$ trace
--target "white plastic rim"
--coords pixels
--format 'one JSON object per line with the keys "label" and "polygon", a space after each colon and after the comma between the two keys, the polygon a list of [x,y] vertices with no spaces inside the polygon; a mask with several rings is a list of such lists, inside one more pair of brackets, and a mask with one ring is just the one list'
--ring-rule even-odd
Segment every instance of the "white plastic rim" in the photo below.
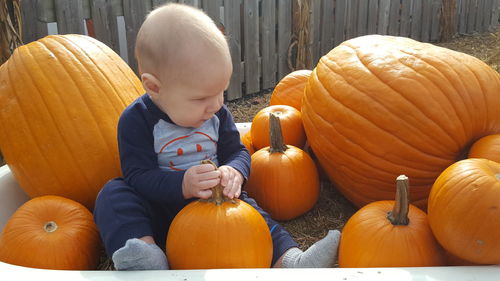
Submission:
{"label": "white plastic rim", "polygon": [[[340,268],[318,269],[228,269],[206,270],[176,270],[154,271],[131,271],[127,272],[109,271],[84,271],[50,270],[37,269],[13,265],[0,262],[0,281],[45,280],[55,281],[106,280],[140,281],[157,280],[221,281],[248,280],[318,280],[343,281],[347,280],[414,281],[418,280],[429,281],[451,280],[456,281],[500,281],[500,266],[429,267],[417,268]],[[29,199],[19,186],[6,164],[0,168],[0,229],[2,229],[9,218],[17,208]],[[237,123],[238,128],[242,134],[249,130],[250,123]]]}

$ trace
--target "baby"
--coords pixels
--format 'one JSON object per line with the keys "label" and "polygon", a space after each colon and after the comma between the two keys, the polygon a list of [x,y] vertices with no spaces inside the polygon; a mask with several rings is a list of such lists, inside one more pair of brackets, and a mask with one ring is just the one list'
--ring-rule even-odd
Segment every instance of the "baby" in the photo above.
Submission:
{"label": "baby", "polygon": [[[248,203],[261,213],[269,227],[273,241],[273,258],[272,263],[274,267],[331,267],[335,261],[340,235],[339,231],[329,231],[328,235],[303,252],[285,229],[270,218],[271,217],[240,189],[249,176],[250,156],[245,147],[241,144],[239,134],[230,112],[223,103],[224,90],[228,87],[232,71],[231,57],[226,39],[211,19],[201,10],[185,5],[171,3],[156,9],[149,14],[138,32],[135,50],[139,68],[140,77],[146,93],[125,109],[120,118],[118,126],[118,143],[123,177],[110,180],[100,192],[97,198],[94,214],[107,254],[112,257],[115,267],[120,270],[168,269],[168,262],[164,252],[167,232],[170,224],[177,213],[190,202],[199,198],[206,199],[211,196],[211,188],[220,182],[224,189],[224,195],[230,198],[238,198]],[[219,165],[219,170],[208,164],[199,164],[203,159],[209,159]]]}

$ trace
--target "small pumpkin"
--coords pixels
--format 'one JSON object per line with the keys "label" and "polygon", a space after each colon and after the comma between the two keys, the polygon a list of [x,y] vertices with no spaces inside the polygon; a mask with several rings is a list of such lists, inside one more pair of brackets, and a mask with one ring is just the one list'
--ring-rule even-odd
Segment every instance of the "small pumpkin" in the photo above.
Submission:
{"label": "small pumpkin", "polygon": [[179,212],[171,223],[166,240],[166,251],[171,269],[203,269],[226,268],[270,268],[273,252],[272,240],[269,228],[260,213],[247,203],[238,199],[230,200],[222,195],[223,188],[219,184],[212,189],[213,193],[211,200],[199,200],[190,203]]}
{"label": "small pumpkin", "polygon": [[278,220],[289,220],[297,217],[309,211],[316,203],[319,197],[320,185],[318,171],[311,157],[304,151],[292,145],[285,145],[281,134],[280,117],[275,113],[269,113],[270,131],[271,146],[259,150],[254,153],[251,158],[251,173],[245,188],[251,197],[255,198],[259,205],[270,214],[273,219]]}
{"label": "small pumpkin", "polygon": [[281,124],[284,143],[301,148],[306,144],[306,137],[302,122],[301,112],[291,106],[283,105],[272,105],[274,106],[269,106],[262,109],[253,117],[251,128],[251,132],[252,142],[255,149],[258,150],[270,145],[269,132],[269,113],[273,113],[279,116]]}
{"label": "small pumpkin", "polygon": [[393,179],[402,172],[412,179],[411,199],[413,204],[423,209],[427,206],[427,198],[433,183],[443,170],[466,154],[471,143],[482,136],[500,133],[500,74],[485,63],[469,55],[407,38],[381,35],[367,35],[345,41],[321,58],[306,85],[301,112],[308,141],[331,180],[346,197],[357,206],[361,207],[370,202],[394,198]]}
{"label": "small pumpkin", "polygon": [[242,135],[241,136],[240,138],[242,143],[247,149],[248,150],[250,155],[252,155],[255,151],[255,147],[254,149],[251,136],[251,132],[249,129],[249,131]]}
{"label": "small pumpkin", "polygon": [[396,180],[397,188],[395,201],[381,201],[373,202],[361,208],[349,219],[343,229],[339,250],[339,267],[408,267],[437,266],[444,265],[444,254],[433,235],[428,223],[427,216],[423,211],[409,203],[409,188],[408,177],[401,175]]}
{"label": "small pumpkin", "polygon": [[432,187],[429,197],[428,215],[430,225],[435,236],[441,245],[453,255],[463,260],[478,264],[500,264],[500,163],[485,159],[477,158],[460,160],[447,168],[441,173]]}
{"label": "small pumpkin", "polygon": [[475,142],[471,147],[468,154],[468,158],[483,158],[491,160],[500,163],[500,134],[495,134],[493,135],[489,135],[481,138]]}
{"label": "small pumpkin", "polygon": [[48,195],[31,199],[17,209],[5,226],[0,237],[0,261],[16,265],[35,268],[66,270],[95,270],[99,262],[101,246],[99,234],[91,213],[82,205],[72,200],[57,196]]}
{"label": "small pumpkin", "polygon": [[109,179],[121,175],[116,137],[118,118],[125,107],[144,92],[141,82],[127,64],[112,50],[104,44],[90,37],[82,35],[50,35],[16,49],[8,61],[0,66],[0,149],[13,174],[24,191],[31,197],[46,195],[59,195],[81,203],[91,210],[98,192]]}
{"label": "small pumpkin", "polygon": [[300,111],[301,109],[305,86],[309,78],[312,71],[306,69],[302,69],[291,72],[281,79],[274,89],[271,95],[270,100],[270,105],[287,105],[291,106]]}

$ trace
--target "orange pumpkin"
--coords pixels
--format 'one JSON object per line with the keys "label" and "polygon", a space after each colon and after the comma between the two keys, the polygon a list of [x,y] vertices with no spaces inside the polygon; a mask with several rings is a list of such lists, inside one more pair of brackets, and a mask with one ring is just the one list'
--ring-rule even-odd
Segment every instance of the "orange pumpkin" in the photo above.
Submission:
{"label": "orange pumpkin", "polygon": [[31,197],[46,195],[59,195],[80,202],[91,210],[98,192],[108,180],[121,174],[116,137],[117,120],[123,109],[143,92],[142,84],[134,73],[120,57],[104,44],[90,37],[79,35],[53,35],[17,48],[9,60],[0,67],[0,142],[0,148],[6,161],[23,190]]}
{"label": "orange pumpkin", "polygon": [[99,235],[91,213],[82,205],[72,200],[57,196],[48,195],[31,199],[16,210],[5,226],[0,237],[0,261],[21,266],[46,269],[71,270],[89,270],[96,269],[99,261],[101,245]]}
{"label": "orange pumpkin", "polygon": [[272,105],[274,106],[269,106],[262,109],[254,116],[251,127],[251,132],[252,142],[255,149],[258,150],[270,145],[269,134],[269,113],[274,113],[279,116],[281,124],[284,143],[292,145],[300,148],[304,147],[306,140],[305,132],[303,127],[301,115],[300,111],[290,106],[284,105]]}
{"label": "orange pumpkin", "polygon": [[278,220],[289,220],[297,217],[309,211],[316,203],[319,197],[320,184],[319,183],[319,175],[313,160],[306,152],[292,145],[285,145],[282,140],[280,122],[276,114],[270,113],[270,122],[271,146],[259,150],[254,153],[251,158],[251,173],[245,188],[251,197],[255,198],[259,205],[270,214],[273,219]]}
{"label": "orange pumpkin", "polygon": [[251,135],[251,131],[248,131],[248,132],[242,135],[241,136],[240,138],[242,143],[247,149],[248,150],[250,155],[252,155],[255,151],[254,147],[253,146]]}
{"label": "orange pumpkin", "polygon": [[272,240],[269,228],[260,213],[247,203],[238,199],[230,200],[222,195],[222,187],[218,184],[213,190],[213,196],[210,201],[200,200],[190,203],[179,212],[172,222],[167,235],[166,248],[169,264],[172,269],[202,269],[225,268],[270,268],[273,252]]}
{"label": "orange pumpkin", "polygon": [[425,208],[430,189],[435,180],[444,169],[465,155],[472,142],[482,136],[500,132],[500,74],[480,60],[468,55],[407,38],[377,35],[369,35],[345,41],[321,58],[307,83],[303,99],[302,116],[307,139],[330,178],[347,198],[359,207],[374,201],[394,198],[393,179],[403,172],[412,179],[411,201],[419,207]]}
{"label": "orange pumpkin", "polygon": [[500,164],[486,159],[473,158],[459,161],[444,170],[433,185],[429,198],[428,215],[431,228],[438,241],[447,251],[461,259],[478,264],[500,264]]}
{"label": "orange pumpkin", "polygon": [[396,201],[379,201],[370,203],[359,210],[349,219],[343,229],[339,250],[339,267],[406,267],[437,266],[444,265],[444,256],[442,250],[433,235],[428,223],[427,216],[421,209],[409,204],[408,195],[408,178],[403,175],[397,178]]}
{"label": "orange pumpkin", "polygon": [[468,158],[483,158],[491,160],[500,163],[500,134],[495,134],[493,135],[489,135],[481,138],[474,143],[471,147],[469,151]]}
{"label": "orange pumpkin", "polygon": [[271,95],[270,101],[270,105],[287,105],[291,106],[300,111],[301,110],[302,100],[304,93],[304,89],[312,71],[305,69],[293,71],[280,80],[274,89]]}

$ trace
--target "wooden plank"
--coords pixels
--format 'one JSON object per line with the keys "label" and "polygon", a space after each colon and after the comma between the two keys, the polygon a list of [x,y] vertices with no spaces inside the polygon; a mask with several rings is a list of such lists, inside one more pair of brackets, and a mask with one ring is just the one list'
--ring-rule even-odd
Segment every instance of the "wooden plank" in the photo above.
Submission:
{"label": "wooden plank", "polygon": [[[337,15],[334,16],[334,2],[326,0],[327,1],[323,1],[322,13],[321,22],[320,29],[321,27],[320,51],[321,54],[325,54],[329,52],[336,44],[334,45],[333,41],[334,33],[334,27],[337,27]],[[344,30],[339,30],[339,33],[343,34]],[[331,25],[333,17],[335,24]],[[337,4],[342,1],[336,1],[336,5]],[[339,26],[343,27],[343,23]],[[341,39],[343,40],[343,35]]]}
{"label": "wooden plank", "polygon": [[131,68],[137,73],[137,62],[135,58],[134,51],[137,33],[145,18],[145,17],[152,8],[152,3],[148,1],[123,0],[123,4],[124,16],[126,32],[127,43],[128,59],[128,63]]}
{"label": "wooden plank", "polygon": [[351,0],[347,2],[347,6],[346,33],[346,40],[349,39],[353,38],[357,36],[357,28],[358,14],[359,0]]}
{"label": "wooden plank", "polygon": [[[335,47],[342,43],[345,39],[345,32],[347,8],[347,0],[335,0],[334,23],[334,35],[333,33],[334,39],[333,46],[330,47],[330,49]],[[324,2],[324,6],[323,10],[326,10],[325,4],[329,2],[328,0]],[[324,38],[322,35],[322,42]],[[331,23],[327,24],[331,26]],[[324,50],[323,48],[322,46],[322,50]]]}
{"label": "wooden plank", "polygon": [[203,0],[202,5],[203,10],[218,24],[222,23],[220,7],[222,6],[222,0]]}
{"label": "wooden plank", "polygon": [[389,18],[391,0],[380,0],[379,6],[378,17],[378,24],[377,33],[379,34],[384,35],[388,34]]}
{"label": "wooden plank", "polygon": [[57,25],[58,29],[58,34],[84,34],[84,24],[83,11],[82,0],[57,0],[53,3],[55,4]]}
{"label": "wooden plank", "polygon": [[410,33],[411,38],[420,41],[422,37],[421,34],[422,13],[422,1],[418,0],[413,0],[412,7],[412,12],[411,35]]}
{"label": "wooden plank", "polygon": [[242,97],[242,81],[244,76],[241,65],[242,64],[241,57],[241,37],[240,32],[241,28],[240,13],[241,0],[233,0],[231,1],[226,1],[224,6],[225,30],[231,54],[233,68],[233,72],[231,77],[230,84],[227,90],[227,100],[233,100]]}
{"label": "wooden plank", "polygon": [[492,16],[491,25],[495,27],[500,25],[499,21],[498,20],[500,16],[500,0],[493,0]]}
{"label": "wooden plank", "polygon": [[433,0],[431,6],[432,4],[431,15],[431,21],[430,36],[430,40],[431,42],[435,42],[439,41],[440,37],[440,22],[441,12],[442,0]]}
{"label": "wooden plank", "polygon": [[404,0],[401,3],[401,18],[399,34],[404,37],[408,37],[410,36],[411,24],[411,18],[410,16],[412,0],[408,0],[404,1]]}
{"label": "wooden plank", "polygon": [[397,1],[391,0],[393,1],[390,1],[389,15],[388,34],[391,35],[397,36],[399,35],[400,27],[400,13],[401,5],[400,0],[395,0]]}
{"label": "wooden plank", "polygon": [[475,21],[477,9],[477,0],[470,0],[469,3],[467,21],[467,26],[466,33],[470,34],[474,32],[475,26]]}
{"label": "wooden plank", "polygon": [[276,34],[275,30],[276,16],[276,0],[262,0],[261,4],[262,12],[260,29],[261,35],[262,57],[262,89],[273,88],[276,84],[277,63],[276,44]]}
{"label": "wooden plank", "polygon": [[467,13],[469,5],[469,0],[460,0],[460,13],[458,19],[459,22],[458,27],[458,32],[461,34],[466,34],[467,30]]}
{"label": "wooden plank", "polygon": [[104,43],[111,48],[117,53],[120,53],[119,44],[117,17],[114,15],[112,1],[110,0],[93,0],[92,3],[92,17],[96,38],[100,41]]}
{"label": "wooden plank", "polygon": [[358,19],[357,24],[357,35],[359,36],[366,35],[368,32],[368,22],[369,6],[367,5],[370,3],[366,0],[360,0],[359,3]]}
{"label": "wooden plank", "polygon": [[39,21],[38,18],[37,0],[21,0],[22,24],[22,38],[24,45],[44,37],[48,34],[48,30],[47,23]]}
{"label": "wooden plank", "polygon": [[286,75],[290,72],[287,62],[288,56],[288,49],[291,42],[292,30],[292,1],[286,0],[278,0],[278,11],[277,9],[278,17],[278,73],[277,80],[280,80]]}
{"label": "wooden plank", "polygon": [[430,40],[430,32],[431,24],[432,16],[431,18],[432,10],[432,5],[431,0],[426,0],[428,1],[423,1],[422,12],[422,24],[421,22],[422,30],[421,41],[424,42],[429,42]]}
{"label": "wooden plank", "polygon": [[259,27],[258,0],[244,0],[243,3],[244,41],[244,46],[245,76],[246,94],[255,93],[260,91],[260,74],[258,62],[259,56]]}
{"label": "wooden plank", "polygon": [[474,31],[477,32],[483,32],[482,27],[484,19],[483,11],[484,9],[484,0],[477,0],[476,15],[474,27]]}
{"label": "wooden plank", "polygon": [[175,1],[159,0],[152,0],[152,8],[156,8],[165,4],[169,2],[177,2]]}
{"label": "wooden plank", "polygon": [[309,36],[308,46],[311,51],[310,53],[311,57],[308,57],[307,64],[308,69],[313,69],[318,62],[320,57],[323,55],[320,51],[321,20],[321,1],[311,1],[310,31]]}
{"label": "wooden plank", "polygon": [[483,11],[482,13],[484,18],[482,24],[482,32],[485,32],[489,30],[489,26],[491,25],[491,18],[492,4],[492,0],[485,0]]}
{"label": "wooden plank", "polygon": [[367,28],[368,34],[373,34],[377,33],[378,21],[378,11],[379,9],[378,0],[369,0],[369,7],[368,20],[368,24]]}

